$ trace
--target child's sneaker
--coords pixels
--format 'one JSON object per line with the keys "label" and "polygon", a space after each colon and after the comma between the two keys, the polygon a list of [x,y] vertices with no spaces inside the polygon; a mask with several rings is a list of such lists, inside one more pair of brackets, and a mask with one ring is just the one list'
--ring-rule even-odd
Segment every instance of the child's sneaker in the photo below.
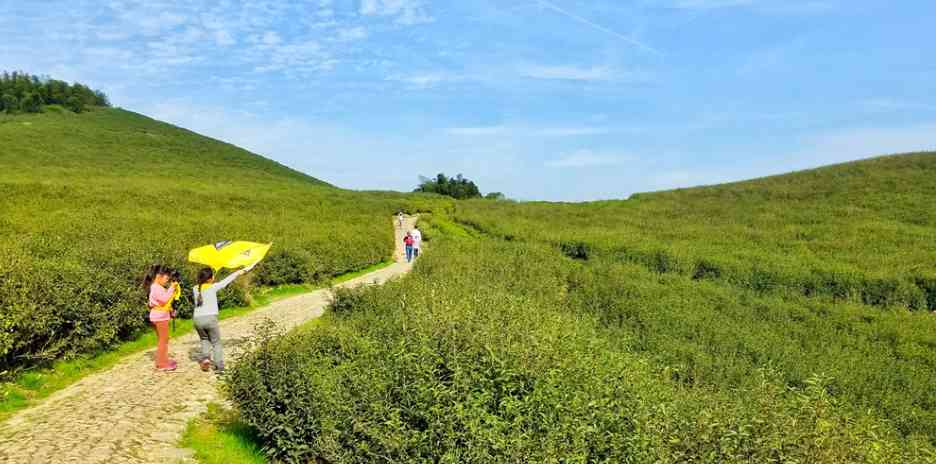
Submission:
{"label": "child's sneaker", "polygon": [[204,359],[198,364],[200,364],[201,370],[205,372],[209,371],[209,370],[211,366],[211,361],[208,359]]}

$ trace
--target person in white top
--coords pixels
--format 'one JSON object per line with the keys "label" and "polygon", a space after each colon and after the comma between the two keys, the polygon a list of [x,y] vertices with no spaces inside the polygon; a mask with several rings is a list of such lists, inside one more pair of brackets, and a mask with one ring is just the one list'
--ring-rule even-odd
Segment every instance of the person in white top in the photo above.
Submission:
{"label": "person in white top", "polygon": [[219,282],[215,283],[214,278],[214,271],[210,268],[204,268],[198,273],[197,280],[198,284],[193,288],[194,300],[196,306],[193,315],[193,324],[201,341],[201,351],[199,363],[203,371],[208,371],[213,361],[217,373],[223,373],[224,368],[223,353],[218,317],[219,309],[217,293],[238,278],[253,269],[257,265],[255,263],[247,267],[231,273],[224,279]]}
{"label": "person in white top", "polygon": [[414,241],[413,247],[414,257],[418,257],[421,250],[421,243],[422,239],[421,232],[418,228],[418,226],[414,226],[414,228],[411,232],[411,236],[413,237]]}

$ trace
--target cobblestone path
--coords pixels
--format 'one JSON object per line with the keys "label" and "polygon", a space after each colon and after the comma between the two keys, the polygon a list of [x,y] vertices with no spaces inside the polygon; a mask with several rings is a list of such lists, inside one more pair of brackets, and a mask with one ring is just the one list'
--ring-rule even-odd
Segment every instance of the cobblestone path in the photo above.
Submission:
{"label": "cobblestone path", "polygon": [[[91,375],[52,395],[36,406],[23,410],[0,425],[0,463],[141,463],[192,462],[190,451],[178,449],[178,443],[188,422],[206,410],[207,403],[220,400],[214,374],[202,372],[194,359],[199,343],[196,333],[170,340],[170,353],[179,363],[178,369],[171,373],[155,372],[152,359],[155,349],[129,356],[110,369]],[[330,297],[330,290],[324,289],[281,300],[242,316],[221,321],[225,351],[228,355],[265,319],[273,320],[281,328],[289,329],[301,323],[321,316]],[[394,217],[398,248],[394,256],[396,262],[390,266],[343,283],[340,287],[351,287],[366,284],[379,284],[409,271],[411,266],[402,259],[402,230],[412,228],[416,218],[407,218],[402,229]]]}

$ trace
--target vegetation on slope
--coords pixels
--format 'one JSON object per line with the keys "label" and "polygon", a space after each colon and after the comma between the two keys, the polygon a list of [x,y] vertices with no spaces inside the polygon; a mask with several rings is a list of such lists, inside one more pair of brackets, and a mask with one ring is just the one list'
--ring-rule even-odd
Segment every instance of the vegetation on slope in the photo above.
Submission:
{"label": "vegetation on slope", "polygon": [[147,266],[159,262],[185,269],[190,277],[195,268],[184,263],[189,248],[224,239],[247,239],[275,243],[270,257],[249,282],[226,293],[224,305],[243,305],[249,297],[249,286],[325,281],[332,276],[384,261],[393,251],[393,238],[388,217],[398,209],[413,210],[427,208],[437,200],[413,195],[347,192],[238,148],[123,110],[102,109],[78,115],[70,113],[16,116],[0,119],[0,185],[5,200],[0,203],[0,358],[0,372],[108,347],[145,328],[145,294],[139,282]]}
{"label": "vegetation on slope", "polygon": [[316,457],[335,463],[373,462],[923,462],[931,451],[925,443],[904,437],[873,412],[854,410],[834,395],[834,381],[817,373],[798,387],[785,384],[782,372],[766,365],[752,374],[752,380],[727,389],[688,384],[632,348],[638,336],[609,329],[598,316],[578,307],[578,299],[570,295],[568,282],[579,268],[546,245],[459,238],[439,239],[439,229],[429,226],[432,248],[407,279],[383,287],[340,293],[331,309],[328,324],[280,337],[261,337],[257,349],[240,360],[228,377],[228,391],[246,423],[254,427],[270,455],[286,462],[308,462]]}
{"label": "vegetation on slope", "polygon": [[932,307],[930,277],[936,226],[931,212],[936,155],[914,153],[742,183],[638,196],[630,201],[583,204],[515,204],[479,201],[459,202],[453,221],[433,214],[423,233],[433,246],[407,281],[339,296],[332,309],[331,323],[317,330],[267,338],[234,371],[227,387],[244,420],[255,427],[269,454],[292,463],[318,456],[332,462],[398,461],[755,462],[930,462],[935,459],[936,413],[932,385],[936,384],[936,318],[922,309]]}
{"label": "vegetation on slope", "polygon": [[5,72],[0,75],[0,113],[37,113],[43,111],[45,105],[55,105],[69,109],[73,112],[78,113],[94,107],[110,107],[109,98],[103,92],[93,90],[80,83],[69,84],[63,81],[40,77],[18,72]]}
{"label": "vegetation on slope", "polygon": [[739,183],[637,195],[630,200],[574,204],[531,203],[520,205],[480,202],[459,204],[458,221],[502,238],[543,241],[561,247],[568,255],[581,259],[604,257],[620,262],[634,262],[660,273],[676,273],[699,280],[715,280],[761,292],[795,293],[879,306],[899,306],[914,309],[936,309],[936,208],[932,208],[936,182],[936,153],[922,153],[885,157]]}

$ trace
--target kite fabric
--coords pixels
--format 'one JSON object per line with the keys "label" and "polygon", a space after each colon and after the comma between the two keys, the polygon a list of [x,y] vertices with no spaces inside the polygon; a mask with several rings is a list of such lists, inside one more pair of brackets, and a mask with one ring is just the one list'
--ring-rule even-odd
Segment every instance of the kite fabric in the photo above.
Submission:
{"label": "kite fabric", "polygon": [[189,261],[209,266],[216,271],[222,268],[236,269],[257,263],[264,258],[272,244],[265,244],[243,241],[223,241],[196,248],[190,251],[188,257]]}

